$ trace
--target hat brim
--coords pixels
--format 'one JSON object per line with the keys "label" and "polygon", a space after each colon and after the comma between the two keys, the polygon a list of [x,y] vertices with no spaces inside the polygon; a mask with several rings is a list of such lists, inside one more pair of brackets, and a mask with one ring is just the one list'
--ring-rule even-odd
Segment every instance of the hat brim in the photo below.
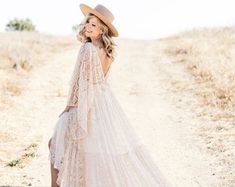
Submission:
{"label": "hat brim", "polygon": [[84,15],[85,16],[89,14],[90,13],[94,14],[96,16],[104,22],[109,28],[112,36],[116,37],[118,36],[118,32],[117,30],[112,23],[109,22],[104,16],[94,9],[84,4],[80,4],[80,8],[82,12]]}

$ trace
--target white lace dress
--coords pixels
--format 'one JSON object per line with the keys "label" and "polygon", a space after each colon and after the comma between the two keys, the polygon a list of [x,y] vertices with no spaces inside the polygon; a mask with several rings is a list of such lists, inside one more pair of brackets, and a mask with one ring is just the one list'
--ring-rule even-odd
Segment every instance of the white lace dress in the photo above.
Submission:
{"label": "white lace dress", "polygon": [[63,187],[172,187],[161,173],[143,144],[137,136],[111,89],[107,80],[110,71],[105,75],[103,74],[101,62],[99,58],[98,52],[93,44],[88,42],[82,45],[79,52],[71,81],[71,85],[67,104],[74,107],[60,116],[54,128],[50,149],[49,158],[54,165],[59,171],[57,180],[57,184]]}

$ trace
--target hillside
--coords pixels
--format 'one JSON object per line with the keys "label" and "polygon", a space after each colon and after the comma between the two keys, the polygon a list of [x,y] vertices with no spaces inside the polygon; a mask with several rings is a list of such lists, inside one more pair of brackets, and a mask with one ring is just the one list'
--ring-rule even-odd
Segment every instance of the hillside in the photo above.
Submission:
{"label": "hillside", "polygon": [[[210,29],[206,28],[179,33],[171,37],[148,41],[118,39],[117,57],[112,67],[110,80],[115,94],[136,131],[146,145],[148,149],[155,159],[158,166],[175,187],[234,187],[235,181],[235,112],[235,28],[216,28]],[[0,185],[50,186],[50,171],[47,144],[59,115],[65,107],[69,81],[80,44],[72,37],[62,38],[38,34],[16,33],[0,33],[1,48],[0,61],[1,84],[0,117],[0,147]],[[21,65],[14,65],[24,56],[30,57],[27,61],[31,68],[25,68]],[[15,60],[10,60],[16,50],[18,51]],[[9,42],[14,38],[14,42]]]}

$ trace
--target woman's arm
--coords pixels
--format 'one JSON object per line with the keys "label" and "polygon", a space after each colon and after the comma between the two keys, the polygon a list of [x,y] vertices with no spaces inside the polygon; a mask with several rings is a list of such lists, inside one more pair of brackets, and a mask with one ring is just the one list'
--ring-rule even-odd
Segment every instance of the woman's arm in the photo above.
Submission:
{"label": "woman's arm", "polygon": [[80,64],[81,48],[77,56],[77,58],[73,72],[73,74],[70,80],[70,82],[68,94],[67,102],[66,106],[64,110],[59,116],[61,116],[64,112],[68,112],[71,108],[79,106],[78,105],[78,99],[79,81],[79,74]]}
{"label": "woman's arm", "polygon": [[70,84],[69,88],[67,101],[66,106],[62,113],[58,116],[60,117],[64,112],[69,112],[70,109],[74,107],[77,107],[78,105],[78,98],[79,82],[78,84],[79,78],[79,62],[77,58],[77,62],[76,62],[72,77],[71,76]]}

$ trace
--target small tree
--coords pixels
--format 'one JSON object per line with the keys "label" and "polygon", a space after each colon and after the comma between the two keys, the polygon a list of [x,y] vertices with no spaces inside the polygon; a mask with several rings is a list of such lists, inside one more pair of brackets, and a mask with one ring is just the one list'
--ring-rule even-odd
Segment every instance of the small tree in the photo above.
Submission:
{"label": "small tree", "polygon": [[32,23],[30,19],[26,18],[25,20],[21,19],[19,19],[15,18],[14,20],[10,20],[8,24],[6,26],[5,30],[8,31],[35,31],[35,27]]}
{"label": "small tree", "polygon": [[76,33],[78,31],[79,27],[78,23],[77,25],[72,26],[72,31]]}

